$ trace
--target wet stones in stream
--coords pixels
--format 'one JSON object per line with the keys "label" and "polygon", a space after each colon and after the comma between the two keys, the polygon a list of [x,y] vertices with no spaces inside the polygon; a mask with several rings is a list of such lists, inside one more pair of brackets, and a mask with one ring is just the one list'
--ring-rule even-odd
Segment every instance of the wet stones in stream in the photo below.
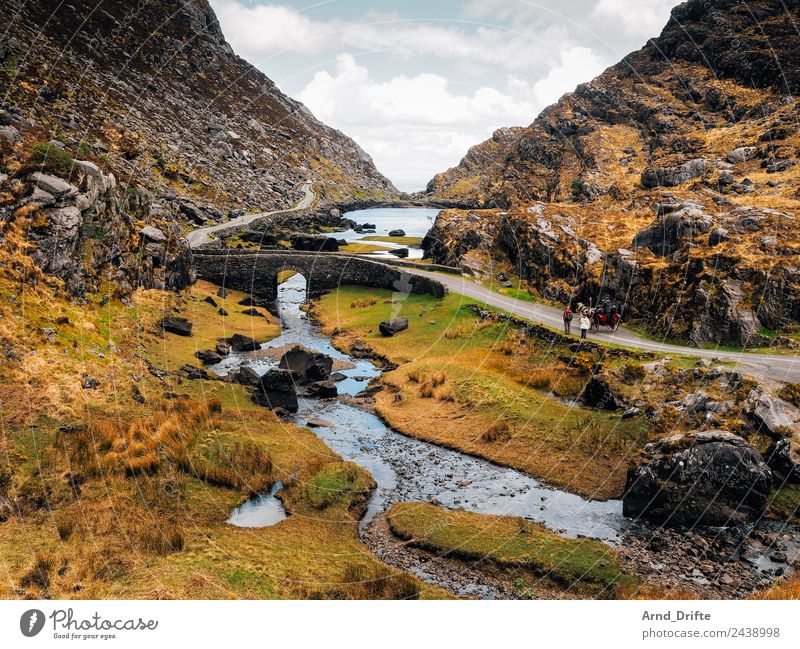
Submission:
{"label": "wet stones in stream", "polygon": [[623,538],[618,552],[623,569],[638,576],[643,586],[652,588],[661,593],[672,591],[674,595],[686,594],[699,598],[720,598],[728,599],[745,597],[760,589],[767,588],[777,579],[781,579],[796,567],[800,553],[800,536],[796,528],[774,521],[763,521],[756,525],[721,528],[672,529],[652,526],[643,522],[632,524]]}
{"label": "wet stones in stream", "polygon": [[260,378],[259,384],[252,396],[252,400],[257,404],[273,409],[282,408],[290,412],[298,412],[298,401],[295,386],[295,376],[292,371],[278,368],[272,368]]}

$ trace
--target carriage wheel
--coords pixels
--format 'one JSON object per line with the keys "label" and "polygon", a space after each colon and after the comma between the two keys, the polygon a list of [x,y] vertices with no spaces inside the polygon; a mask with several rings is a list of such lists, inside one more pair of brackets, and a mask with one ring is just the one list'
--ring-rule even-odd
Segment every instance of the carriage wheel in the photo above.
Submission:
{"label": "carriage wheel", "polygon": [[593,333],[597,333],[599,330],[599,326],[598,322],[593,320],[590,326],[590,332]]}
{"label": "carriage wheel", "polygon": [[618,319],[616,322],[612,324],[610,328],[612,332],[617,332],[620,326],[620,322]]}

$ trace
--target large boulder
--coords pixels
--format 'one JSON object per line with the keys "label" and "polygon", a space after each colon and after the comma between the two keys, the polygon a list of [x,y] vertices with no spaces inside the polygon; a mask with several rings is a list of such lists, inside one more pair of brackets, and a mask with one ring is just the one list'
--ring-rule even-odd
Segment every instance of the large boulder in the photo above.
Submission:
{"label": "large boulder", "polygon": [[293,249],[302,251],[325,252],[337,252],[339,248],[338,240],[334,238],[321,235],[316,235],[301,233],[295,233],[290,236],[289,240]]}
{"label": "large boulder", "polygon": [[240,352],[258,351],[260,348],[260,343],[250,337],[245,336],[241,334],[234,334],[230,340],[230,346],[233,351]]}
{"label": "large boulder", "polygon": [[215,351],[211,350],[200,350],[195,353],[195,357],[204,365],[214,365],[220,363],[222,360],[222,356]]}
{"label": "large boulder", "polygon": [[261,381],[261,376],[253,368],[246,366],[241,366],[238,370],[231,375],[231,380],[235,383],[251,387],[258,387]]}
{"label": "large boulder", "polygon": [[739,147],[731,151],[727,155],[728,162],[735,164],[746,162],[755,158],[758,154],[758,148],[754,146],[746,146],[742,147]]}
{"label": "large boulder", "polygon": [[766,462],[773,471],[776,483],[780,486],[784,484],[800,484],[800,447],[791,440],[786,437],[772,444],[766,453]]}
{"label": "large boulder", "polygon": [[641,180],[642,184],[645,188],[666,187],[670,187],[679,185],[704,174],[708,166],[707,160],[700,158],[690,160],[678,165],[648,168],[642,173]]}
{"label": "large boulder", "polygon": [[300,383],[304,385],[326,380],[331,376],[333,362],[331,358],[323,354],[310,351],[298,346],[284,353],[279,362],[279,368],[290,370],[296,374]]}
{"label": "large boulder", "polygon": [[78,194],[78,188],[66,181],[56,176],[40,172],[31,173],[28,179],[32,185],[58,199],[61,199],[74,196]]}
{"label": "large boulder", "polygon": [[674,436],[645,446],[643,462],[629,469],[623,503],[623,513],[630,517],[641,517],[666,526],[689,526],[702,525],[725,526],[757,519],[763,512],[772,486],[772,472],[759,453],[742,438],[727,432],[715,430]]}
{"label": "large boulder", "polygon": [[406,235],[405,231],[401,229],[394,229],[396,230],[391,230],[388,234],[388,236],[393,237],[405,237]]}
{"label": "large boulder", "polygon": [[298,412],[298,403],[295,385],[295,376],[293,372],[285,369],[273,368],[260,378],[260,382],[252,396],[252,400],[256,403],[271,409],[282,408],[290,412]]}
{"label": "large boulder", "polygon": [[800,409],[784,400],[777,398],[759,389],[755,389],[750,392],[743,408],[743,412],[758,431],[775,439],[779,440],[789,433],[797,432],[797,424],[800,420]]}
{"label": "large boulder", "polygon": [[382,335],[386,337],[391,337],[400,332],[408,328],[409,323],[407,317],[396,317],[398,318],[393,318],[387,321],[383,321],[379,323],[379,330]]}
{"label": "large boulder", "polygon": [[169,316],[163,318],[160,323],[160,326],[164,331],[183,336],[191,336],[192,332],[192,323],[185,318],[181,317]]}
{"label": "large boulder", "polygon": [[635,235],[632,244],[633,248],[647,247],[654,253],[661,256],[671,255],[686,242],[692,239],[699,234],[707,232],[713,227],[713,218],[694,205],[688,205],[680,209],[658,217],[648,226]]}

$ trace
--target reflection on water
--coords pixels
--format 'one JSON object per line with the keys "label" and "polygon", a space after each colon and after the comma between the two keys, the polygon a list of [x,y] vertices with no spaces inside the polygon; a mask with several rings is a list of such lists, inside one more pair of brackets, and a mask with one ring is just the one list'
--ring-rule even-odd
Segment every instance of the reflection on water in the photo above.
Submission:
{"label": "reflection on water", "polygon": [[[346,212],[342,217],[351,219],[360,225],[367,224],[375,225],[375,233],[359,233],[352,230],[333,232],[329,236],[351,242],[372,243],[379,246],[395,249],[400,248],[409,248],[409,259],[421,259],[423,252],[418,246],[408,246],[394,243],[362,241],[364,237],[375,236],[387,236],[390,231],[397,229],[402,229],[408,237],[424,237],[432,226],[436,216],[440,210],[433,208],[377,208]],[[370,254],[376,257],[395,257],[388,252],[383,251]]]}
{"label": "reflection on water", "polygon": [[[614,542],[624,527],[621,501],[588,501],[576,495],[547,487],[531,477],[509,468],[499,467],[485,460],[407,437],[390,429],[376,416],[335,400],[300,398],[297,420],[301,424],[313,417],[328,420],[334,426],[314,428],[314,432],[336,452],[346,459],[358,463],[372,474],[378,485],[370,501],[362,525],[393,504],[402,501],[438,501],[442,506],[489,514],[522,516],[542,523],[566,536],[586,535]],[[336,384],[340,393],[354,394],[364,389],[366,383],[353,377],[376,377],[380,372],[368,361],[355,359],[334,349],[329,340],[307,318],[300,307],[305,299],[305,279],[298,274],[279,286],[279,304],[283,330],[282,335],[266,344],[263,348],[278,348],[290,344],[299,344],[337,359],[353,362],[354,368],[341,371],[349,378]],[[213,369],[222,375],[244,362],[262,375],[277,361],[244,354],[234,354]]]}
{"label": "reflection on water", "polygon": [[239,527],[265,527],[274,525],[285,519],[287,515],[282,503],[276,498],[276,494],[283,486],[281,482],[277,482],[273,486],[269,494],[255,496],[233,511],[226,523]]}

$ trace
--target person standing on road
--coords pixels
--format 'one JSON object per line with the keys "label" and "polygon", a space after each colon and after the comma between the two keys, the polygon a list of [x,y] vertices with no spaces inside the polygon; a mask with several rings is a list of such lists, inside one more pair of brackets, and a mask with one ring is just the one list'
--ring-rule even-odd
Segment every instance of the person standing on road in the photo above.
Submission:
{"label": "person standing on road", "polygon": [[583,314],[581,317],[579,322],[581,334],[581,339],[587,339],[587,333],[590,327],[590,321],[586,314]]}
{"label": "person standing on road", "polygon": [[573,313],[569,305],[564,312],[563,315],[564,328],[565,334],[570,335],[571,323],[573,319]]}

